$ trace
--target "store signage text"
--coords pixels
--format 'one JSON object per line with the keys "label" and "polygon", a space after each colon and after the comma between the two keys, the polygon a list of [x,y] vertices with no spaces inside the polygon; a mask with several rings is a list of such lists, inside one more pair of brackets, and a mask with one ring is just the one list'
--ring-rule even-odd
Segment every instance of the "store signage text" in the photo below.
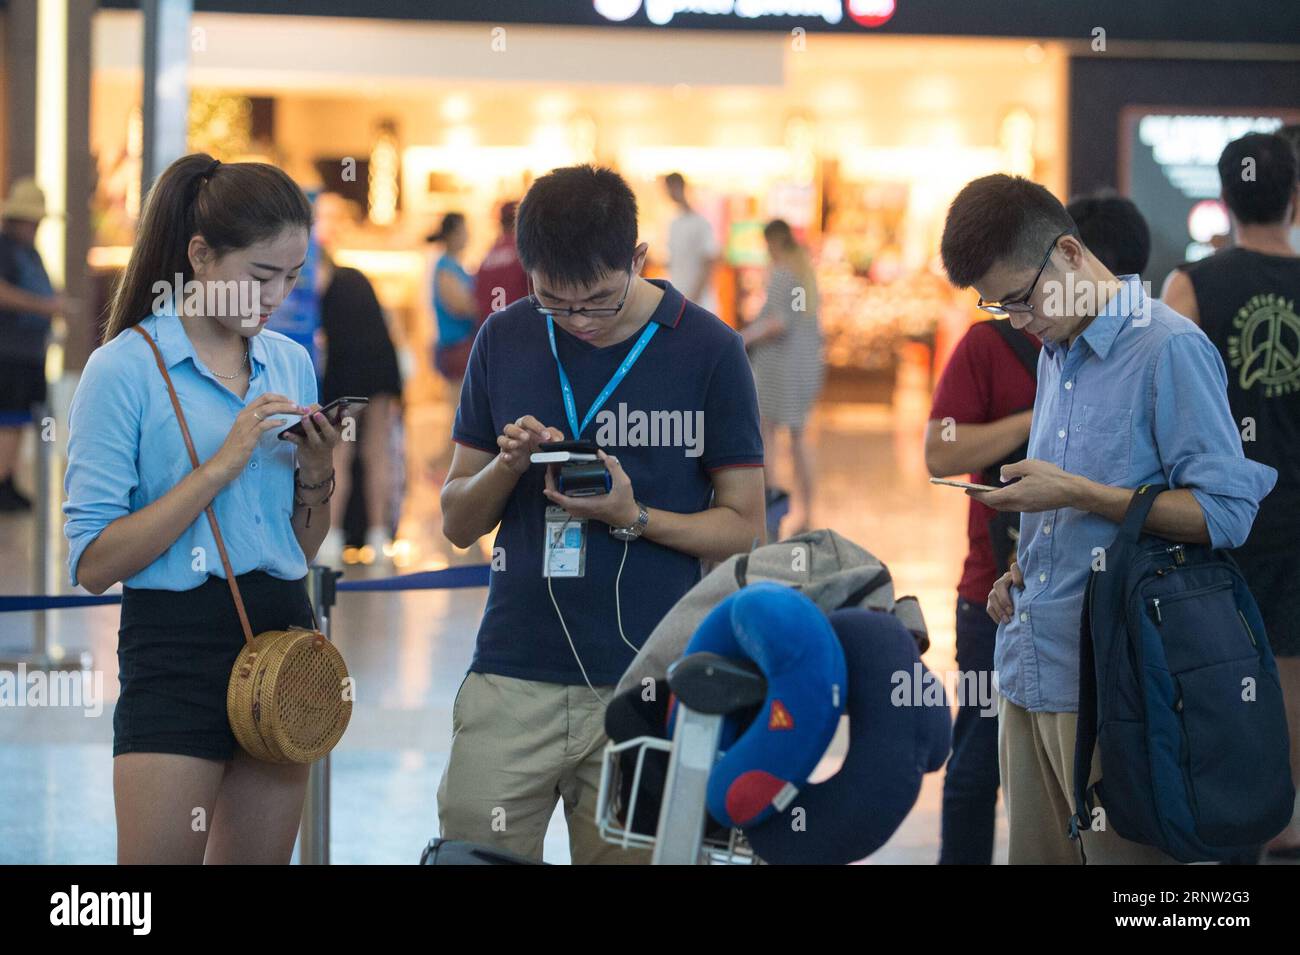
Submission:
{"label": "store signage text", "polygon": [[848,14],[855,22],[868,27],[879,26],[892,17],[897,0],[594,0],[595,11],[608,20],[619,22],[631,19],[644,4],[647,19],[654,25],[667,25],[679,14],[722,16],[735,16],[748,19],[767,16],[816,17],[831,25],[840,23],[847,7]]}

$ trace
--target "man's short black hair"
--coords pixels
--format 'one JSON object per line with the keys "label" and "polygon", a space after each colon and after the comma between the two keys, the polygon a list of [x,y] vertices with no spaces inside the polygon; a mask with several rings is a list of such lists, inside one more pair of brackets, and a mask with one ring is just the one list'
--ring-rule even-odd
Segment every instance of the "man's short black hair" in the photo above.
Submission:
{"label": "man's short black hair", "polygon": [[536,179],[520,204],[516,224],[516,243],[522,267],[558,284],[583,286],[593,284],[609,273],[629,269],[637,243],[637,206],[635,197],[624,179],[611,169],[587,165],[558,168]]}
{"label": "man's short black hair", "polygon": [[1287,124],[1277,129],[1275,133],[1289,142],[1297,154],[1298,160],[1298,164],[1300,164],[1300,123],[1294,124]]}
{"label": "man's short black hair", "polygon": [[1276,224],[1284,219],[1297,182],[1297,152],[1286,139],[1276,134],[1250,133],[1228,144],[1219,158],[1218,167],[1224,201],[1237,220],[1243,224]]}
{"label": "man's short black hair", "polygon": [[671,172],[664,176],[664,181],[667,186],[685,187],[685,178],[678,172]]}
{"label": "man's short black hair", "polygon": [[1066,207],[1077,227],[1079,239],[1114,275],[1141,274],[1148,264],[1151,248],[1150,232],[1145,218],[1130,199],[1116,195],[1093,195],[1077,198]]}
{"label": "man's short black hair", "polygon": [[1017,268],[1034,268],[1045,255],[1051,242],[1063,232],[1074,232],[1074,223],[1062,204],[1045,187],[1022,177],[994,174],[974,180],[963,187],[949,208],[941,243],[941,257],[950,281],[959,288],[969,288],[999,262],[1005,261]]}

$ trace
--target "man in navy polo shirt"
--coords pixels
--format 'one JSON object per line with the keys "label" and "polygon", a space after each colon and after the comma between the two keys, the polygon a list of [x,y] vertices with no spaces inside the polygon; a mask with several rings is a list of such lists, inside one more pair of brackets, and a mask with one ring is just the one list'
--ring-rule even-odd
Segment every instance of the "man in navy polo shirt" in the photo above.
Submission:
{"label": "man in navy polo shirt", "polygon": [[[465,548],[497,526],[490,588],[472,663],[452,708],[453,744],[438,796],[442,837],[477,841],[538,859],[557,798],[563,798],[574,863],[647,861],[647,853],[621,850],[600,841],[594,823],[606,705],[619,678],[660,618],[699,580],[701,559],[720,561],[764,539],[763,451],[752,375],[738,334],[666,283],[640,277],[648,246],[637,242],[637,203],[626,183],[609,169],[581,166],[556,169],[535,182],[518,209],[517,246],[533,292],[487,319],[474,344],[453,429],[454,457],[441,497],[446,537]],[[593,439],[613,481],[608,494],[573,498],[557,491],[555,468],[529,462],[541,441]]]}

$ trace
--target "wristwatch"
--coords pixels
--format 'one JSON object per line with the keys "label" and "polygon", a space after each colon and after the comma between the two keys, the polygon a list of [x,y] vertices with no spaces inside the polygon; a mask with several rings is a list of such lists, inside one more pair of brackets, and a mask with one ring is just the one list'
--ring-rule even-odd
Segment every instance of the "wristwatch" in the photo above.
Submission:
{"label": "wristwatch", "polygon": [[638,539],[643,533],[648,523],[649,517],[648,509],[638,501],[637,505],[639,510],[638,518],[634,523],[626,527],[609,527],[609,534],[617,540],[630,541]]}

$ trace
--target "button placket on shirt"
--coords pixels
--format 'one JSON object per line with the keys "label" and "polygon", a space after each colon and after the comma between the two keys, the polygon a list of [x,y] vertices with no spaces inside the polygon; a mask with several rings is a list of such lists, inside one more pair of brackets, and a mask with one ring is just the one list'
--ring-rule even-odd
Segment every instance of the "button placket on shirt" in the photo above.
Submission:
{"label": "button placket on shirt", "polygon": [[[1080,365],[1084,359],[1081,345],[1077,351],[1074,347],[1063,357],[1061,371],[1061,393],[1058,397],[1060,402],[1058,410],[1061,419],[1056,435],[1060,440],[1056,449],[1057,458],[1053,463],[1064,470],[1066,453],[1073,414],[1073,384]],[[1037,576],[1038,592],[1046,591],[1049,580],[1054,556],[1052,544],[1049,539],[1042,551],[1042,563],[1045,567]],[[1041,535],[1050,539],[1056,520],[1056,511],[1052,511],[1041,527]],[[1028,622],[1028,613],[1022,616],[1022,622]]]}
{"label": "button placket on shirt", "polygon": [[[255,525],[262,525],[262,515],[260,511],[260,498],[257,491],[260,476],[259,472],[264,455],[262,447],[263,436],[254,448],[244,475],[241,475],[247,512],[252,514]],[[262,394],[260,378],[256,363],[250,354],[250,372],[249,387],[240,407],[241,411]],[[247,481],[242,481],[245,476],[249,477]]]}

